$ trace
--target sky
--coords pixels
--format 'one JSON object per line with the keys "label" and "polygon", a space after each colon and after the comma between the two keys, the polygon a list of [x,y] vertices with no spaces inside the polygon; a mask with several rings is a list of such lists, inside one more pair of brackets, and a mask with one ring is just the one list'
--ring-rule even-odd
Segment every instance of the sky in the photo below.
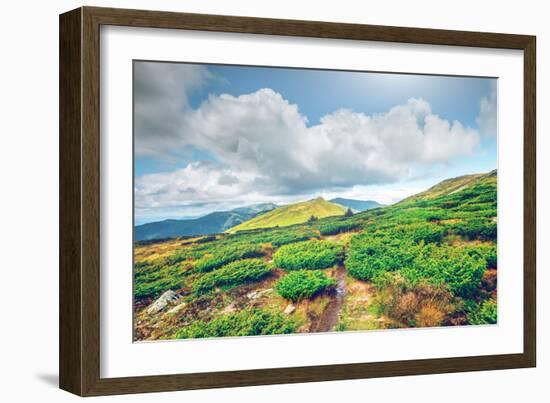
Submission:
{"label": "sky", "polygon": [[497,79],[488,78],[439,76],[260,67],[134,61],[134,200],[136,225],[172,218],[189,218],[252,204],[267,202],[285,204],[320,197],[344,197],[390,204],[423,190],[444,179],[471,173],[486,172],[496,168],[497,108]]}

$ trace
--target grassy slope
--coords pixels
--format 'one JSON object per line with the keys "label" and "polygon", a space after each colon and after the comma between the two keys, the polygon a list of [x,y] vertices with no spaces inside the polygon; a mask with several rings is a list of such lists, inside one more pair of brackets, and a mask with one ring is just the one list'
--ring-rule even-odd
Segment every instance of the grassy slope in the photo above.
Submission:
{"label": "grassy slope", "polygon": [[[135,285],[151,291],[148,296],[136,299],[136,310],[140,324],[137,339],[173,338],[176,331],[189,324],[201,320],[209,320],[232,311],[250,306],[259,306],[272,312],[281,313],[289,303],[273,291],[279,278],[286,274],[277,268],[271,277],[227,290],[223,288],[199,297],[192,294],[183,298],[182,310],[172,314],[149,315],[144,308],[167,289],[172,289],[183,295],[187,295],[193,284],[207,274],[192,269],[201,257],[221,253],[225,248],[251,244],[262,245],[265,260],[269,262],[272,254],[284,243],[275,244],[279,238],[314,231],[322,225],[352,222],[358,224],[360,229],[320,238],[336,241],[349,248],[349,239],[364,233],[374,233],[378,231],[396,231],[405,230],[404,235],[410,234],[411,225],[427,223],[448,228],[452,234],[455,229],[471,220],[492,221],[496,216],[496,171],[485,174],[471,175],[447,180],[421,193],[394,205],[358,213],[348,218],[337,216],[324,218],[312,223],[304,223],[280,229],[272,228],[246,233],[218,235],[214,240],[204,243],[199,242],[201,238],[186,240],[171,240],[149,245],[137,245],[135,251],[136,266]],[[369,310],[375,292],[368,283],[347,276],[347,294],[342,308],[338,330],[362,330],[392,326],[389,322],[380,322],[381,318]],[[315,320],[311,319],[320,316],[333,297],[329,295],[322,295],[311,300],[306,300],[296,305],[296,312],[289,316],[296,322],[297,332],[307,332],[314,328]],[[469,240],[460,236],[452,235],[444,240],[444,244],[494,244],[494,241]],[[263,290],[267,292],[262,298],[251,300],[246,293]],[[324,205],[330,203],[318,199],[300,204]],[[296,240],[284,241],[292,243],[303,239],[296,236]],[[260,217],[275,213],[278,209]],[[306,220],[312,213],[308,212]]]}
{"label": "grassy slope", "polygon": [[497,173],[494,169],[493,171],[486,173],[467,175],[462,176],[445,180],[420,193],[409,197],[401,201],[401,204],[412,201],[421,200],[428,200],[454,193],[476,184],[482,184],[496,182]]}
{"label": "grassy slope", "polygon": [[235,226],[226,232],[233,233],[238,231],[262,228],[282,227],[297,224],[304,223],[312,216],[319,218],[334,216],[339,216],[344,214],[346,209],[345,207],[327,201],[322,198],[318,198],[304,202],[298,203],[280,207]]}

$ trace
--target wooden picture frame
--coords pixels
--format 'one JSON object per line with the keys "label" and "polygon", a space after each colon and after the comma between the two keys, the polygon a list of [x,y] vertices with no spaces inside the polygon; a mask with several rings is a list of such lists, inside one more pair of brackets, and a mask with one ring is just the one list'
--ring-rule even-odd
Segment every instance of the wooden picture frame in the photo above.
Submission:
{"label": "wooden picture frame", "polygon": [[[152,11],[83,7],[60,15],[60,319],[60,388],[78,395],[86,396],[290,383],[471,371],[534,367],[536,363],[536,245],[536,149],[535,145],[536,99],[536,42],[534,36],[366,25],[193,14]],[[115,378],[100,378],[99,250],[100,246],[100,156],[99,137],[100,90],[99,37],[101,25],[111,25],[210,31],[225,33],[242,33],[440,45],[522,50],[524,54],[524,151],[524,262],[523,273],[524,316],[523,353],[498,355],[282,368]]]}

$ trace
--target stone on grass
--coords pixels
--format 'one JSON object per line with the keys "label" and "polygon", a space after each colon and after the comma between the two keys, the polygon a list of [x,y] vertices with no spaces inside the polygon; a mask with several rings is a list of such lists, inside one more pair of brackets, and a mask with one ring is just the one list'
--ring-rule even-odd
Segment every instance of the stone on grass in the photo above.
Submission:
{"label": "stone on grass", "polygon": [[288,315],[292,314],[296,309],[296,307],[292,304],[290,304],[285,308],[284,313]]}
{"label": "stone on grass", "polygon": [[261,297],[272,292],[274,290],[271,288],[267,288],[269,289],[261,290],[256,290],[251,292],[246,296],[250,299],[256,299]]}
{"label": "stone on grass", "polygon": [[167,314],[176,314],[182,310],[187,306],[187,303],[183,302],[183,303],[177,305],[167,311]]}
{"label": "stone on grass", "polygon": [[151,314],[155,314],[161,311],[167,307],[171,303],[176,302],[179,298],[177,294],[173,290],[169,290],[164,293],[154,302],[147,308],[147,313]]}

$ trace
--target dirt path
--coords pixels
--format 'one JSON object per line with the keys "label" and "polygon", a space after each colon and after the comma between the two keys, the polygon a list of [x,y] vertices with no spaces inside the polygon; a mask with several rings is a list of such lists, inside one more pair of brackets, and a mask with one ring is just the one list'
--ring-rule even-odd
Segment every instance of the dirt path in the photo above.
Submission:
{"label": "dirt path", "polygon": [[334,330],[339,320],[339,315],[342,308],[346,292],[346,277],[347,271],[344,266],[339,266],[335,273],[335,275],[337,282],[336,288],[330,302],[325,309],[313,327],[312,332],[326,332]]}

